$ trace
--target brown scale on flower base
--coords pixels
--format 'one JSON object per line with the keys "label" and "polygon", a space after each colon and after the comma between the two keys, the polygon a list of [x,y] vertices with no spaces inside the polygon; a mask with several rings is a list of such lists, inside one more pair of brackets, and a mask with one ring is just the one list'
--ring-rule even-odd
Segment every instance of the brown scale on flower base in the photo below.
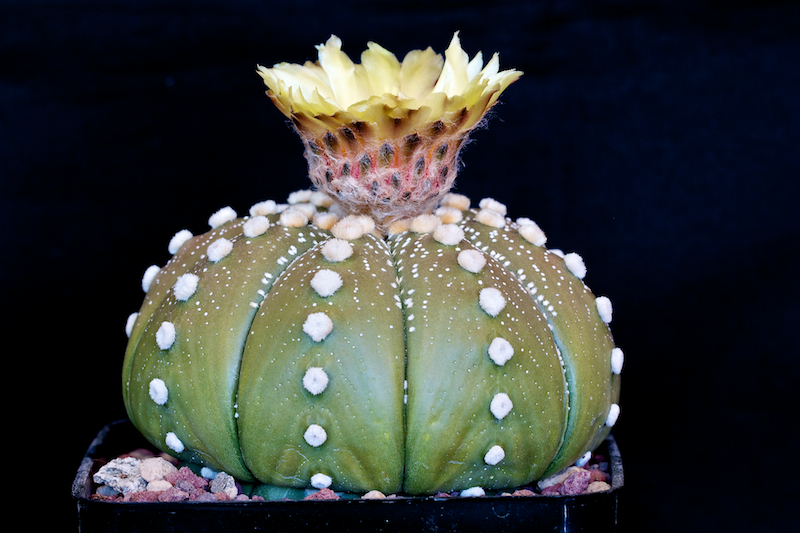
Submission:
{"label": "brown scale on flower base", "polygon": [[292,120],[305,145],[311,179],[318,190],[296,191],[284,203],[260,202],[243,218],[227,207],[209,217],[210,231],[198,236],[181,229],[167,246],[173,257],[164,267],[148,267],[141,283],[146,295],[140,310],[129,317],[125,330],[130,338],[123,367],[123,396],[130,419],[153,444],[177,457],[268,485],[359,492],[426,494],[459,489],[466,496],[525,485],[585,459],[616,423],[623,354],[614,344],[608,325],[613,315],[610,299],[593,295],[584,283],[587,268],[580,256],[545,248],[546,234],[530,219],[509,220],[504,204],[486,197],[474,209],[468,198],[450,192],[463,142],[501,93],[520,73],[499,70],[496,56],[484,67],[480,55],[469,61],[455,36],[443,59],[429,50],[412,52],[402,61],[372,42],[357,66],[341,52],[338,38],[319,46],[320,62],[261,69],[271,99]]}

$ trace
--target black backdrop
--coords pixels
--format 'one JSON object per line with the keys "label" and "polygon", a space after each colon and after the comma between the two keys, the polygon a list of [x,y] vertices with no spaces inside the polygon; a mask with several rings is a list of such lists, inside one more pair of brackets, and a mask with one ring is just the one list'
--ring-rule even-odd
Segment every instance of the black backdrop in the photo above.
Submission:
{"label": "black backdrop", "polygon": [[794,252],[800,232],[796,207],[800,174],[800,8],[788,2],[622,0],[502,2],[384,2],[128,1],[6,1],[0,5],[0,272],[4,358],[13,365],[5,380],[7,413],[12,415],[3,437],[14,446],[26,497],[53,502],[65,527],[74,527],[75,512],[68,495],[72,477],[92,436],[105,423],[124,416],[119,375],[125,342],[124,320],[141,302],[140,278],[146,266],[167,260],[166,243],[177,230],[205,231],[209,214],[228,204],[244,214],[252,203],[308,187],[300,142],[265,95],[255,65],[315,58],[314,46],[335,32],[353,57],[372,39],[398,54],[429,45],[442,52],[457,29],[467,53],[500,51],[501,66],[521,69],[526,74],[505,93],[488,128],[475,133],[455,189],[477,200],[488,195],[506,203],[512,216],[531,216],[548,233],[549,245],[582,254],[588,266],[587,284],[614,302],[613,334],[627,356],[617,436],[627,472],[622,519],[630,531],[779,531],[792,515],[788,495],[797,492],[797,413],[788,407],[800,376],[795,332],[800,321]]}

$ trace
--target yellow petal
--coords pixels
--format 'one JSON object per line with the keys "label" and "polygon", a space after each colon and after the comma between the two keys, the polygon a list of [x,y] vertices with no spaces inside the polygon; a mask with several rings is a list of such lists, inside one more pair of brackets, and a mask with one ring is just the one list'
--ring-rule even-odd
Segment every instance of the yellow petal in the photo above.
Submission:
{"label": "yellow petal", "polygon": [[445,52],[445,62],[440,76],[433,90],[435,92],[442,92],[448,95],[460,94],[465,88],[468,82],[467,75],[468,56],[461,47],[457,31],[454,35],[448,48]]}
{"label": "yellow petal", "polygon": [[400,70],[400,93],[410,99],[423,100],[432,90],[441,72],[444,60],[441,55],[436,53],[429,47],[425,50],[415,50],[408,53],[403,60]]}
{"label": "yellow petal", "polygon": [[381,95],[385,93],[397,95],[400,89],[400,70],[401,66],[395,55],[379,45],[373,42],[368,42],[368,49],[361,56],[362,64],[366,70],[368,91],[373,95]]}

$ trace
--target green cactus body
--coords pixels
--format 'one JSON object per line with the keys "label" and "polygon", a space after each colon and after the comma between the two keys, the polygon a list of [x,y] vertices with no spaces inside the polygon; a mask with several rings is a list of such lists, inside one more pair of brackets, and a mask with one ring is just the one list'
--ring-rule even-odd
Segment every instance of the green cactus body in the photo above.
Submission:
{"label": "green cactus body", "polygon": [[205,234],[186,241],[149,284],[142,308],[129,325],[130,338],[123,369],[124,401],[132,422],[158,447],[181,458],[227,472],[239,478],[288,488],[329,487],[339,491],[424,494],[480,486],[490,490],[524,485],[574,463],[603,440],[616,419],[619,390],[619,364],[612,361],[614,345],[607,323],[608,313],[582,281],[581,260],[548,250],[529,235],[530,225],[511,222],[502,210],[443,207],[440,216],[422,215],[402,231],[381,237],[365,217],[338,217],[322,208],[310,208],[332,218],[314,218],[316,225],[284,205],[283,213],[232,218]]}

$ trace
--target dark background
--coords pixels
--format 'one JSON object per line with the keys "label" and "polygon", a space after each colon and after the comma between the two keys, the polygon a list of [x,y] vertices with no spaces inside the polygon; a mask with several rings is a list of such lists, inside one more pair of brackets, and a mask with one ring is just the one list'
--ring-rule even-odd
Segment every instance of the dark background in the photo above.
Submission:
{"label": "dark background", "polygon": [[795,515],[788,504],[798,484],[797,411],[789,408],[800,375],[796,331],[800,321],[795,252],[800,232],[797,204],[800,169],[800,8],[789,1],[626,1],[440,2],[81,1],[25,1],[0,3],[0,277],[4,356],[13,366],[5,377],[7,425],[3,434],[23,470],[16,481],[66,526],[74,527],[76,514],[69,497],[70,484],[86,447],[101,425],[124,416],[120,379],[126,317],[142,303],[140,280],[145,267],[167,261],[167,241],[180,228],[202,233],[212,212],[228,204],[241,213],[261,199],[284,200],[288,192],[308,187],[300,142],[267,98],[255,65],[316,58],[314,46],[336,33],[354,60],[372,39],[402,57],[409,50],[429,46],[442,53],[457,29],[468,54],[500,52],[501,66],[526,73],[503,96],[488,129],[475,132],[455,189],[477,200],[488,195],[508,204],[510,215],[533,217],[548,234],[548,245],[582,254],[588,266],[587,285],[614,302],[613,334],[627,355],[617,435],[626,471],[622,518],[627,531],[781,531]]}

